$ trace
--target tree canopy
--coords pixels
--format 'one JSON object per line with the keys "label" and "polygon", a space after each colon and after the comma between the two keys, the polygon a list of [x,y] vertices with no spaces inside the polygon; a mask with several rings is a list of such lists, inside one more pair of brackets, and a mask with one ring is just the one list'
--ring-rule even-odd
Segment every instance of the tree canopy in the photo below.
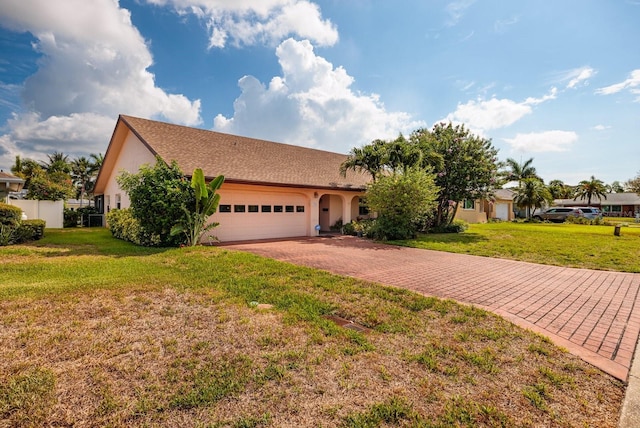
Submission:
{"label": "tree canopy", "polygon": [[160,246],[177,246],[184,242],[185,236],[181,234],[171,234],[172,227],[177,223],[185,221],[185,208],[192,213],[195,208],[195,193],[189,182],[185,177],[175,161],[168,165],[159,157],[157,157],[155,166],[145,165],[141,166],[138,173],[132,173],[124,171],[117,177],[117,181],[121,188],[127,192],[131,203],[130,208],[133,216],[140,224],[145,236],[149,236],[152,244]]}
{"label": "tree canopy", "polygon": [[579,198],[582,200],[587,199],[587,204],[590,205],[593,197],[597,197],[601,199],[606,199],[607,188],[603,181],[597,179],[593,176],[588,180],[584,180],[579,183],[576,189],[574,200]]}
{"label": "tree canopy", "polygon": [[25,179],[25,188],[27,192],[27,198],[32,199],[53,200],[77,198],[82,199],[84,195],[92,191],[96,176],[103,159],[103,154],[91,154],[89,158],[83,156],[73,159],[61,152],[55,152],[47,156],[47,161],[40,163],[30,159],[23,159],[17,155],[14,164],[11,168],[12,173],[21,178]]}
{"label": "tree canopy", "polygon": [[389,175],[382,176],[379,180],[370,185],[367,191],[366,198],[369,208],[378,214],[374,235],[379,239],[407,239],[415,237],[419,223],[436,205],[437,189],[434,182],[434,175],[419,168],[411,168],[400,172],[395,172]]}
{"label": "tree canopy", "polygon": [[450,224],[455,216],[459,203],[466,199],[480,199],[489,198],[498,185],[497,149],[494,148],[490,140],[472,134],[462,125],[458,125],[439,123],[434,126],[432,130],[420,129],[411,134],[409,141],[419,147],[423,153],[423,164],[433,168],[435,175],[435,183],[439,190],[438,194],[435,221],[435,226],[441,226]]}
{"label": "tree canopy", "polygon": [[535,178],[542,180],[537,174],[536,168],[532,166],[534,158],[531,158],[524,162],[520,163],[512,158],[507,158],[504,165],[507,168],[501,172],[502,177],[507,181],[517,181],[519,186],[523,179],[530,178]]}
{"label": "tree canopy", "polygon": [[527,214],[527,218],[531,218],[532,213],[532,209],[542,208],[546,204],[551,202],[553,198],[548,188],[540,179],[531,177],[521,179],[520,184],[515,192],[514,201],[517,204],[526,208]]}
{"label": "tree canopy", "polygon": [[352,149],[347,159],[341,166],[342,175],[349,170],[368,172],[372,177],[374,183],[388,176],[395,176],[396,181],[400,175],[406,175],[417,168],[428,174],[433,174],[434,185],[437,190],[436,202],[433,208],[433,227],[448,226],[454,219],[457,209],[458,203],[466,199],[478,199],[489,198],[498,185],[497,151],[493,146],[490,140],[474,135],[462,125],[439,123],[430,130],[424,128],[416,130],[407,138],[400,134],[395,140],[386,141],[378,139],[363,147]]}

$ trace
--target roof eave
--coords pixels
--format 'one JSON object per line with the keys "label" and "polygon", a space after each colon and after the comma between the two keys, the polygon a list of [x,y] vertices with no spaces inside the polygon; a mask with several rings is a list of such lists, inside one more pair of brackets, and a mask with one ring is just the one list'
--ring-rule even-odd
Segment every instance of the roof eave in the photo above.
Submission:
{"label": "roof eave", "polygon": [[[261,186],[270,187],[275,187],[296,188],[303,189],[326,190],[334,190],[358,192],[364,192],[367,188],[363,186],[360,187],[356,186],[325,185],[327,186],[319,185],[285,183],[277,183],[246,180],[230,178],[225,178],[226,183],[240,184]],[[213,180],[214,177],[210,177],[206,176],[207,181]]]}

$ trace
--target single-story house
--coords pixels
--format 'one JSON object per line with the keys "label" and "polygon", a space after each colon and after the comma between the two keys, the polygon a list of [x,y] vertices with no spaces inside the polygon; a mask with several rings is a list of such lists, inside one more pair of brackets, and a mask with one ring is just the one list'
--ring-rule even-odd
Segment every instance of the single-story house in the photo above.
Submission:
{"label": "single-story house", "polygon": [[7,202],[8,198],[10,192],[19,192],[23,187],[25,181],[19,177],[13,175],[0,170],[0,202]]}
{"label": "single-story house", "polygon": [[262,239],[314,236],[320,231],[327,231],[339,221],[346,223],[362,214],[361,198],[364,194],[369,178],[366,174],[350,171],[343,177],[338,170],[347,155],[193,128],[129,116],[119,115],[94,188],[95,205],[99,212],[105,213],[114,208],[127,208],[130,204],[128,196],[117,184],[116,178],[121,171],[137,172],[142,164],[155,164],[157,155],[167,163],[175,160],[185,175],[190,175],[195,168],[202,168],[206,178],[211,179],[221,174],[225,176],[225,181],[219,192],[221,196],[218,212],[211,219],[221,224],[211,232],[223,242]]}
{"label": "single-story house", "polygon": [[485,200],[481,199],[475,200],[470,199],[461,201],[456,213],[455,219],[463,220],[469,223],[482,223],[486,222],[490,219],[497,219],[505,221],[509,221],[515,219],[513,202],[514,198],[514,192],[509,189],[497,189],[494,193],[493,199]]}
{"label": "single-story house", "polygon": [[587,199],[558,199],[554,200],[554,206],[588,206],[599,208],[602,210],[604,216],[617,217],[633,217],[640,212],[640,195],[632,192],[626,192],[622,193],[605,193],[606,198],[593,197],[590,206]]}

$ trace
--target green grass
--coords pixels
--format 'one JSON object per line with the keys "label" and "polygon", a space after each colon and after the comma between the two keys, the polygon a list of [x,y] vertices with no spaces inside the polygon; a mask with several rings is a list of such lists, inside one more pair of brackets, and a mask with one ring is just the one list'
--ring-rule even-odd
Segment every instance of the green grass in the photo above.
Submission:
{"label": "green grass", "polygon": [[11,376],[4,382],[0,384],[0,421],[17,412],[18,417],[14,419],[17,423],[26,425],[35,424],[45,416],[47,412],[47,408],[54,402],[54,390],[56,381],[55,376],[49,369],[34,368],[23,373]]}
{"label": "green grass", "polygon": [[432,234],[422,235],[415,240],[393,241],[394,244],[426,249],[509,259],[562,266],[629,272],[640,272],[640,227],[634,224],[622,228],[621,237],[613,236],[614,227],[609,225],[605,226],[569,224],[500,222],[502,223],[471,224],[468,230],[460,234]]}
{"label": "green grass", "polygon": [[[615,427],[625,386],[554,345],[548,339],[522,329],[482,309],[280,262],[246,253],[215,247],[168,249],[141,248],[112,238],[105,229],[47,230],[44,240],[0,249],[0,397],[0,426],[181,426],[251,427],[292,426],[548,426],[569,420],[577,426]],[[366,334],[339,327],[324,316],[334,314],[370,328]],[[250,302],[273,304],[273,309],[261,310]]]}

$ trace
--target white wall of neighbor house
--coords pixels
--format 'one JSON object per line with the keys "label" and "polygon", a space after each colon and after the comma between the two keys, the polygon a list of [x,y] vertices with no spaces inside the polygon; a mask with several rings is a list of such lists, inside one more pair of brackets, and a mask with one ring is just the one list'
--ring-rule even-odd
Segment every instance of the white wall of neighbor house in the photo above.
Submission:
{"label": "white wall of neighbor house", "polygon": [[113,168],[107,182],[104,193],[105,199],[105,213],[110,209],[118,208],[118,202],[121,208],[127,208],[131,205],[128,195],[118,185],[115,178],[124,170],[134,173],[138,172],[141,165],[146,164],[155,165],[156,159],[149,150],[133,133],[129,131]]}
{"label": "white wall of neighbor house", "polygon": [[57,201],[9,199],[9,203],[22,209],[22,210],[30,220],[37,219],[44,220],[46,223],[45,228],[63,228],[64,210],[64,201],[60,200]]}

